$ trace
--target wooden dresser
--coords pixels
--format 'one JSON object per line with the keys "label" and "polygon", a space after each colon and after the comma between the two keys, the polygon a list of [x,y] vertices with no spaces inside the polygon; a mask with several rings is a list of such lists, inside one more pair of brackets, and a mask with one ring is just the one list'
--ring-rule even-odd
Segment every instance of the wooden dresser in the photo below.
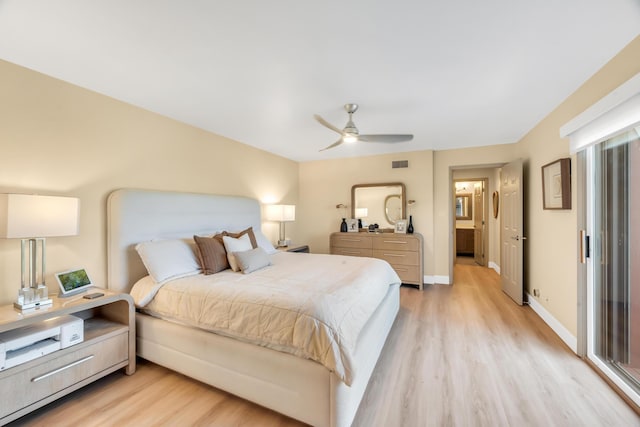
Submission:
{"label": "wooden dresser", "polygon": [[404,284],[410,284],[418,286],[421,291],[423,287],[423,237],[419,234],[371,233],[364,232],[354,233],[335,232],[330,235],[330,254],[379,258],[387,261],[395,270]]}

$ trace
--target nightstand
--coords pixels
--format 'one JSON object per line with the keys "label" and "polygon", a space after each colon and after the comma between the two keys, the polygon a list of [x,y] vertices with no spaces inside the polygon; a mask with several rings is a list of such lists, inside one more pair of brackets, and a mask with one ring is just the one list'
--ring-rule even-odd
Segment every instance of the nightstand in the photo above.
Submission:
{"label": "nightstand", "polygon": [[281,251],[291,252],[304,253],[308,253],[310,252],[309,247],[308,245],[304,245],[290,244],[291,245],[279,247],[275,248]]}
{"label": "nightstand", "polygon": [[134,302],[130,295],[99,289],[105,296],[89,300],[82,297],[85,293],[63,298],[52,296],[53,305],[29,312],[21,312],[10,305],[0,306],[0,332],[10,331],[15,329],[40,323],[46,320],[64,315],[74,315],[84,320],[84,341],[82,342],[0,371],[0,426],[24,415],[123,367],[128,375],[135,373],[135,315]]}

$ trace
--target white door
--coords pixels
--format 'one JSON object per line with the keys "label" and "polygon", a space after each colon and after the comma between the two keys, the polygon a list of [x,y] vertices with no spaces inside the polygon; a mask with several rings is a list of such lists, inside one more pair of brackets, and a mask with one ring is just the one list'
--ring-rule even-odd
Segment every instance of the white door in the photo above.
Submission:
{"label": "white door", "polygon": [[500,265],[502,290],[514,300],[519,305],[523,305],[523,245],[525,238],[522,233],[523,225],[523,167],[521,159],[505,165],[502,169],[500,189],[502,193],[501,208],[501,267]]}
{"label": "white door", "polygon": [[484,249],[484,229],[485,225],[484,212],[484,181],[482,181],[474,184],[473,206],[474,228],[474,261],[479,265],[486,267]]}

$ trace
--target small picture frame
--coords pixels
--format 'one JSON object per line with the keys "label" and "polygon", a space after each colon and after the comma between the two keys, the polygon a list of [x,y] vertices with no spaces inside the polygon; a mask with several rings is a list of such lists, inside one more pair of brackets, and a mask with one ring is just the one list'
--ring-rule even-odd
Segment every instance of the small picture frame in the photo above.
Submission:
{"label": "small picture frame", "polygon": [[358,222],[357,219],[346,219],[347,227],[347,231],[350,232],[359,232]]}
{"label": "small picture frame", "polygon": [[543,209],[550,210],[571,209],[571,180],[570,176],[571,158],[562,158],[542,166],[543,205]]}
{"label": "small picture frame", "polygon": [[400,234],[406,234],[407,224],[407,220],[405,219],[396,220],[394,232]]}

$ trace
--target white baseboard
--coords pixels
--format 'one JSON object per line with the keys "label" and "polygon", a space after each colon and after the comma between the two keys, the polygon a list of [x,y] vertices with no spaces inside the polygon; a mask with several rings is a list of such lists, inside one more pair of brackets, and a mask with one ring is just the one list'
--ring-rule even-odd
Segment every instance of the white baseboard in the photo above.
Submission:
{"label": "white baseboard", "polygon": [[488,263],[488,267],[494,269],[499,275],[500,273],[500,266],[495,263],[491,261]]}
{"label": "white baseboard", "polygon": [[567,329],[532,296],[530,294],[526,293],[529,305],[538,316],[548,325],[573,352],[577,354],[577,338],[570,333]]}
{"label": "white baseboard", "polygon": [[423,282],[426,284],[443,284],[450,285],[449,276],[426,276],[426,274],[423,278]]}

